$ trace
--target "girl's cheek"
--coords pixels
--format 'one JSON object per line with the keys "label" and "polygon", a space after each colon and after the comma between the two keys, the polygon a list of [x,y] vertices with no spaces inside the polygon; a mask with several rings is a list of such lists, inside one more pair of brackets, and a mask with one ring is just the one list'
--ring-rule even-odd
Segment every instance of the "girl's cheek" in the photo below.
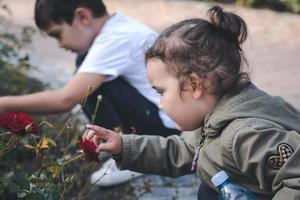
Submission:
{"label": "girl's cheek", "polygon": [[163,109],[162,98],[160,98],[159,105],[158,104],[159,109]]}

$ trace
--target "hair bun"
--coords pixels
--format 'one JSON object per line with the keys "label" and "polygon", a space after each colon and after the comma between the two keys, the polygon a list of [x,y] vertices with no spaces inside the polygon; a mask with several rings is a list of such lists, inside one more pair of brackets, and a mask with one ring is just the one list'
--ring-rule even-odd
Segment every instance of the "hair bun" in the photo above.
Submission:
{"label": "hair bun", "polygon": [[218,6],[214,6],[208,10],[209,15],[211,23],[216,26],[220,26],[220,22],[221,18],[225,17],[224,16],[224,13],[222,7]]}
{"label": "hair bun", "polygon": [[208,16],[209,14],[210,21],[212,24],[220,34],[224,37],[235,43],[241,51],[240,44],[241,44],[246,40],[247,36],[247,26],[244,20],[236,14],[228,12],[224,12],[222,8],[218,5],[214,6],[208,10]]}

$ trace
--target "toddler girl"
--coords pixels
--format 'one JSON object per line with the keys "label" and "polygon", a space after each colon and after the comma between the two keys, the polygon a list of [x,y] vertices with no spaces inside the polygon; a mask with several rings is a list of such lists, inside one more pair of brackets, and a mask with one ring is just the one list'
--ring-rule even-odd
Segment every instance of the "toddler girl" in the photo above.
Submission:
{"label": "toddler girl", "polygon": [[97,126],[87,125],[88,131],[84,134],[84,138],[93,141],[97,146],[97,151],[106,151],[113,154],[121,169],[127,169],[145,173],[176,177],[195,172],[205,185],[216,190],[210,180],[218,171],[225,170],[230,177],[232,181],[244,186],[253,192],[259,200],[280,199],[300,199],[300,112],[279,97],[273,97],[260,90],[251,82],[247,73],[243,71],[245,60],[241,45],[247,37],[247,27],[242,18],[235,14],[223,11],[221,7],[215,6],[208,10],[209,20],[201,19],[190,19],[182,21],[164,30],[150,49],[146,52],[147,71],[150,82],[160,95],[160,106],[171,119],[175,121],[179,130],[192,132],[184,133],[180,136],[172,136],[165,138],[158,136],[132,135],[119,135],[112,131]]}

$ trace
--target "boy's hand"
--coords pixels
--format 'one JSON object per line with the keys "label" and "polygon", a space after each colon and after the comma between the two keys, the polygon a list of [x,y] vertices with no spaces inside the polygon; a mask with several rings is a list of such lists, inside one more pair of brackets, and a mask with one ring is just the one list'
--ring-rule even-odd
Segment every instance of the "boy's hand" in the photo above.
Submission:
{"label": "boy's hand", "polygon": [[119,155],[122,151],[122,143],[121,139],[120,134],[117,133],[108,129],[107,129],[94,125],[89,124],[86,126],[88,130],[84,133],[83,138],[93,141],[96,145],[97,147],[96,152],[100,153],[100,151],[105,151],[110,153],[114,155]]}

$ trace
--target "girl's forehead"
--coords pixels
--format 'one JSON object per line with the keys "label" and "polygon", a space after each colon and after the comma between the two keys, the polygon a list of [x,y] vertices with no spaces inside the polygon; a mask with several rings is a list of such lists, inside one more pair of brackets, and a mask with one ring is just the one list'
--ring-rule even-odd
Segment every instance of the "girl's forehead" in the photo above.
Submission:
{"label": "girl's forehead", "polygon": [[166,64],[160,60],[158,59],[149,59],[147,63],[147,71],[150,73],[158,73],[162,74],[166,73]]}
{"label": "girl's forehead", "polygon": [[147,62],[147,73],[150,80],[150,81],[153,80],[162,78],[167,75],[165,68],[165,64],[161,61],[158,59],[149,59]]}
{"label": "girl's forehead", "polygon": [[147,60],[147,66],[156,66],[165,67],[166,65],[161,59],[157,58],[151,58]]}

